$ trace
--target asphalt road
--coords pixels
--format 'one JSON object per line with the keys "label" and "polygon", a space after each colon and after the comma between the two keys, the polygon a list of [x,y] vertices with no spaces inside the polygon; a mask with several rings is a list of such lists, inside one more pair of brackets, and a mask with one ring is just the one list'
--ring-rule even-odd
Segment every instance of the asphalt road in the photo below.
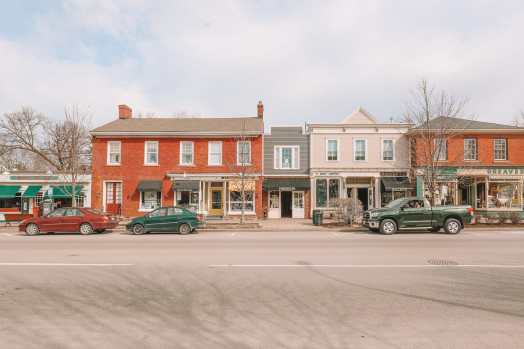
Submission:
{"label": "asphalt road", "polygon": [[0,348],[426,348],[524,348],[524,231],[467,231],[457,236],[413,233],[388,236],[364,233],[316,232],[209,232],[186,236],[170,235],[131,236],[118,233],[87,236],[61,235],[28,237],[3,231],[0,235]]}

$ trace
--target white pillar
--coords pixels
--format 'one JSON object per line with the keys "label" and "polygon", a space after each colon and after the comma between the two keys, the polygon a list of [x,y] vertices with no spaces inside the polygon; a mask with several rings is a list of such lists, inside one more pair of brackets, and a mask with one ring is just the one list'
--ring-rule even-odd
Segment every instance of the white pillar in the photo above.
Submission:
{"label": "white pillar", "polygon": [[375,195],[374,208],[380,208],[381,206],[381,190],[380,179],[378,176],[375,180],[374,187],[375,187],[374,192]]}

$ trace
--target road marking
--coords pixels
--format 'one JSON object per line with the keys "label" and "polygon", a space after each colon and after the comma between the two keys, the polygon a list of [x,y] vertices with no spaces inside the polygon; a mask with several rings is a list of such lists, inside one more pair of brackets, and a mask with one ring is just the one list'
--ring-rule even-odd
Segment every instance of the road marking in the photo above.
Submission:
{"label": "road marking", "polygon": [[27,262],[0,262],[0,266],[83,266],[98,267],[121,266],[133,266],[133,264],[108,263],[49,263]]}
{"label": "road marking", "polygon": [[208,265],[209,268],[496,268],[519,269],[524,268],[524,265],[510,265],[488,264],[484,265],[480,264],[469,264],[447,265],[415,264],[368,264],[364,265],[354,264],[215,264],[213,265]]}

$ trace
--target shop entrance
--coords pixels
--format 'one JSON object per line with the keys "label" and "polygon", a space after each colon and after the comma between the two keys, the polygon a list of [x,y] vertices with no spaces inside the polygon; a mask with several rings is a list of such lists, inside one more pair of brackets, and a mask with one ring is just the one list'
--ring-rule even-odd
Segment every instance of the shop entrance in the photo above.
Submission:
{"label": "shop entrance", "polygon": [[364,212],[365,211],[368,210],[369,191],[368,188],[357,188],[357,199],[362,203]]}
{"label": "shop entrance", "polygon": [[282,191],[281,194],[281,217],[287,217],[291,218],[292,216],[292,192],[290,191]]}

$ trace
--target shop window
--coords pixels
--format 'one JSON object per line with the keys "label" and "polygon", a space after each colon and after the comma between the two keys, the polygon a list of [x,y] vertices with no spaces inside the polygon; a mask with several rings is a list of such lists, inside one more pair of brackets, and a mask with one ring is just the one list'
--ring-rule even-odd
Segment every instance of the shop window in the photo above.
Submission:
{"label": "shop window", "polygon": [[464,160],[477,160],[477,139],[475,138],[465,138],[464,141]]}
{"label": "shop window", "polygon": [[177,191],[177,205],[180,206],[188,208],[196,208],[198,205],[199,197],[199,193],[196,191],[189,191],[183,190],[185,191]]}
{"label": "shop window", "polygon": [[508,159],[507,152],[507,140],[505,139],[495,139],[494,142],[494,160],[506,160]]}
{"label": "shop window", "polygon": [[515,182],[490,182],[488,186],[488,198],[487,196],[488,209],[522,209],[522,196],[521,194],[522,190],[521,186],[522,186],[521,182],[513,181]]}
{"label": "shop window", "polygon": [[279,209],[280,205],[280,196],[278,191],[271,191],[270,194],[270,209]]}
{"label": "shop window", "polygon": [[327,201],[327,180],[325,179],[317,179],[316,182],[316,207],[326,207]]}
{"label": "shop window", "polygon": [[354,160],[357,161],[366,161],[367,159],[367,141],[364,139],[355,139],[354,142]]}
{"label": "shop window", "polygon": [[161,206],[161,192],[157,191],[142,191],[144,192],[140,192],[140,209],[143,210],[153,210]]}
{"label": "shop window", "polygon": [[331,207],[335,206],[335,202],[339,197],[340,180],[338,179],[330,179],[329,182],[329,195],[328,200],[330,208]]}
{"label": "shop window", "polygon": [[434,148],[433,159],[437,161],[445,161],[448,159],[447,140],[448,139],[442,138],[438,138],[434,139]]}
{"label": "shop window", "polygon": [[293,192],[293,207],[296,208],[304,208],[304,202],[303,197],[304,199],[304,193],[302,192]]}
{"label": "shop window", "polygon": [[145,152],[144,157],[146,166],[147,165],[157,165],[158,163],[158,159],[159,145],[158,141],[146,141],[145,144]]}
{"label": "shop window", "polygon": [[[230,207],[229,212],[240,213],[242,209],[242,197],[240,191],[230,191],[229,199],[230,201]],[[244,191],[244,208],[245,212],[254,212],[254,198],[255,196],[253,191]]]}
{"label": "shop window", "polygon": [[435,205],[455,205],[455,201],[457,182],[450,182],[448,183],[437,183],[434,199],[435,199]]}
{"label": "shop window", "polygon": [[193,165],[194,159],[194,143],[190,141],[184,141],[180,143],[180,161],[181,165]]}
{"label": "shop window", "polygon": [[385,161],[390,161],[394,160],[394,141],[391,139],[384,139],[382,145],[382,160]]}
{"label": "shop window", "polygon": [[276,146],[274,152],[275,158],[274,169],[299,169],[299,146]]}
{"label": "shop window", "polygon": [[330,139],[328,140],[327,141],[327,152],[326,156],[328,161],[337,161],[338,159],[338,140],[334,139]]}
{"label": "shop window", "polygon": [[107,153],[108,151],[107,160],[107,164],[110,165],[120,165],[121,161],[121,142],[119,141],[109,141],[107,144]]}

